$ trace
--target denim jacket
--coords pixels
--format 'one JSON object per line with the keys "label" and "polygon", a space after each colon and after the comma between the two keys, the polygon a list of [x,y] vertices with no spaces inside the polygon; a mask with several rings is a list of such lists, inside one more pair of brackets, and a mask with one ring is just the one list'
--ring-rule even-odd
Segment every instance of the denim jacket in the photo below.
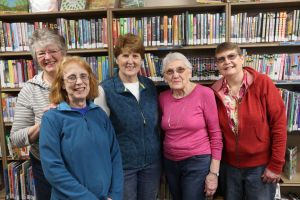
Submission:
{"label": "denim jacket", "polygon": [[101,83],[105,93],[107,104],[110,110],[110,118],[116,132],[122,155],[123,165],[123,169],[132,169],[141,168],[151,163],[160,158],[160,150],[158,106],[156,87],[151,80],[145,77],[139,76],[140,101],[138,101],[132,93],[127,89],[125,87],[118,75],[115,76]]}

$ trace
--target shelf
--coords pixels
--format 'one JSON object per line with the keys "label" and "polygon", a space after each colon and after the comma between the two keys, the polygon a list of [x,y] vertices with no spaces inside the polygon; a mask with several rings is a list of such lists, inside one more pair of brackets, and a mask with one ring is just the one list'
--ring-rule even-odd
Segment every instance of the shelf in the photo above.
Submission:
{"label": "shelf", "polygon": [[84,17],[96,16],[107,15],[107,9],[97,9],[95,10],[86,10],[68,11],[48,12],[28,13],[0,13],[1,15],[0,19],[11,20],[15,20],[19,21],[20,19],[24,20],[40,18],[42,19],[43,18],[48,20],[50,18],[67,17],[69,16],[78,18],[79,17],[86,16]]}
{"label": "shelf", "polygon": [[283,182],[279,185],[284,186],[300,186],[300,172],[298,171],[295,177],[291,180],[290,180],[283,174],[282,173],[281,179]]}
{"label": "shelf", "polygon": [[1,88],[1,92],[20,92],[21,88]]}
{"label": "shelf", "polygon": [[227,5],[226,3],[222,3],[218,4],[205,4],[189,5],[183,6],[177,7],[179,6],[170,6],[152,7],[132,8],[115,8],[111,10],[112,12],[113,17],[126,17],[135,16],[133,17],[142,16],[151,16],[156,15],[154,16],[163,15],[170,15],[177,14],[188,11],[189,12],[193,13],[200,12],[225,12]]}
{"label": "shelf", "polygon": [[9,127],[13,126],[12,125],[12,122],[4,122],[4,126]]}
{"label": "shelf", "polygon": [[274,81],[274,84],[279,86],[282,85],[300,85],[300,81],[298,80],[282,80],[278,81]]}
{"label": "shelf", "polygon": [[285,47],[296,46],[300,46],[300,42],[299,41],[295,42],[297,41],[292,41],[290,42],[278,42],[262,43],[236,43],[238,44],[240,48],[253,48],[270,47]]}
{"label": "shelf", "polygon": [[208,49],[214,49],[218,46],[215,44],[212,44],[208,45],[203,45],[199,46],[201,45],[189,46],[161,46],[145,47],[146,52],[147,51],[162,51],[166,50],[164,51],[177,50],[191,50]]}
{"label": "shelf", "polygon": [[[71,49],[66,52],[69,54],[83,54],[100,53],[106,53],[108,52],[108,48],[94,48],[92,49]],[[23,56],[31,56],[31,53],[28,51],[20,51],[18,52],[1,52],[0,58],[1,57],[6,57]]]}
{"label": "shelf", "polygon": [[[258,12],[258,10],[270,11],[274,10],[293,9],[297,9],[298,6],[299,8],[300,1],[296,0],[287,0],[283,2],[278,0],[273,0],[275,1],[265,2],[249,2],[235,3],[231,3],[231,9],[235,11],[234,12],[238,11],[242,11],[244,10],[248,12],[252,10],[255,12]],[[283,5],[284,2],[284,7]]]}
{"label": "shelf", "polygon": [[7,160],[8,161],[16,161],[25,160],[29,160],[30,159],[29,156],[23,156],[15,158],[9,157],[8,155]]}

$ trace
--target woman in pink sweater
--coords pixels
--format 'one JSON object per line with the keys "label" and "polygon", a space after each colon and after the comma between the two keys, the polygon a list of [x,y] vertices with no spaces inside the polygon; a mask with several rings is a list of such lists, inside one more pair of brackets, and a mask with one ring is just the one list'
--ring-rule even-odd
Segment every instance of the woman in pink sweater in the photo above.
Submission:
{"label": "woman in pink sweater", "polygon": [[217,108],[213,91],[209,88],[192,82],[190,80],[192,76],[192,66],[185,56],[178,52],[170,53],[164,58],[162,71],[165,80],[171,89],[161,93],[159,97],[159,101],[162,114],[162,120],[161,125],[164,132],[164,140],[163,144],[165,173],[168,181],[173,200],[198,200],[205,199],[205,196],[213,196],[217,188],[219,170],[222,148],[222,138],[218,119]]}

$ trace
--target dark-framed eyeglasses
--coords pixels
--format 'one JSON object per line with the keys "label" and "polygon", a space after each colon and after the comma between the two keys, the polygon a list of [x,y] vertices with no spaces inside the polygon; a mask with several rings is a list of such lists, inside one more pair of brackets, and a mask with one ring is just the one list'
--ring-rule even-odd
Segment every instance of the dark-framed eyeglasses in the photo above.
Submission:
{"label": "dark-framed eyeglasses", "polygon": [[236,59],[236,57],[240,54],[236,53],[233,53],[226,56],[227,57],[224,56],[220,57],[216,57],[216,63],[221,64],[225,62],[226,58],[231,61]]}

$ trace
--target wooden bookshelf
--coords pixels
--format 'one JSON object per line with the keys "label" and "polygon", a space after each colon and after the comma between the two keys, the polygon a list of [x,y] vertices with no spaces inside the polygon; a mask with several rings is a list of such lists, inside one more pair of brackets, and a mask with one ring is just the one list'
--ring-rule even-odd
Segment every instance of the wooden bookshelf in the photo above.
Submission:
{"label": "wooden bookshelf", "polygon": [[[57,18],[74,19],[88,19],[102,17],[106,17],[108,22],[107,26],[108,30],[107,34],[108,38],[108,48],[102,48],[76,49],[67,50],[69,54],[82,56],[89,55],[107,55],[109,58],[110,68],[110,74],[112,74],[114,61],[113,54],[113,45],[112,24],[113,18],[130,17],[145,17],[162,16],[166,15],[170,16],[188,12],[191,13],[218,13],[225,12],[226,20],[225,40],[230,42],[231,16],[240,12],[246,12],[251,15],[260,12],[270,12],[299,9],[300,5],[300,0],[287,0],[285,1],[261,2],[235,3],[206,4],[169,6],[137,8],[119,8],[75,11],[53,12],[30,13],[18,14],[1,14],[0,19],[4,22],[33,22],[37,21],[48,22],[55,22]],[[150,52],[161,57],[172,51],[178,51],[188,56],[207,56],[205,55],[213,56],[217,44],[206,44],[204,45],[188,45],[146,46],[146,52]],[[240,43],[239,45],[242,49],[246,49],[249,54],[278,53],[300,53],[300,41],[292,41],[290,42],[270,42],[248,43]],[[298,145],[298,169],[296,177],[292,180],[288,180],[283,174],[281,186],[287,190],[290,188],[300,188],[300,134],[288,134],[288,145]],[[0,138],[2,153],[5,155],[2,160],[3,167],[6,167],[7,163],[14,160],[7,156],[6,145],[4,133],[6,128],[10,128],[11,123],[3,123],[2,111],[0,117]],[[0,59],[30,58],[31,54],[27,51],[13,51],[9,52],[0,52]],[[273,81],[277,86],[299,92],[300,80],[291,81]],[[21,88],[0,88],[0,93],[10,93],[17,94]],[[168,87],[162,80],[155,83],[159,90],[164,87]],[[205,85],[210,85],[215,81],[209,80],[207,81],[195,81]],[[223,199],[221,196],[214,199]],[[0,108],[2,110],[1,103]]]}

